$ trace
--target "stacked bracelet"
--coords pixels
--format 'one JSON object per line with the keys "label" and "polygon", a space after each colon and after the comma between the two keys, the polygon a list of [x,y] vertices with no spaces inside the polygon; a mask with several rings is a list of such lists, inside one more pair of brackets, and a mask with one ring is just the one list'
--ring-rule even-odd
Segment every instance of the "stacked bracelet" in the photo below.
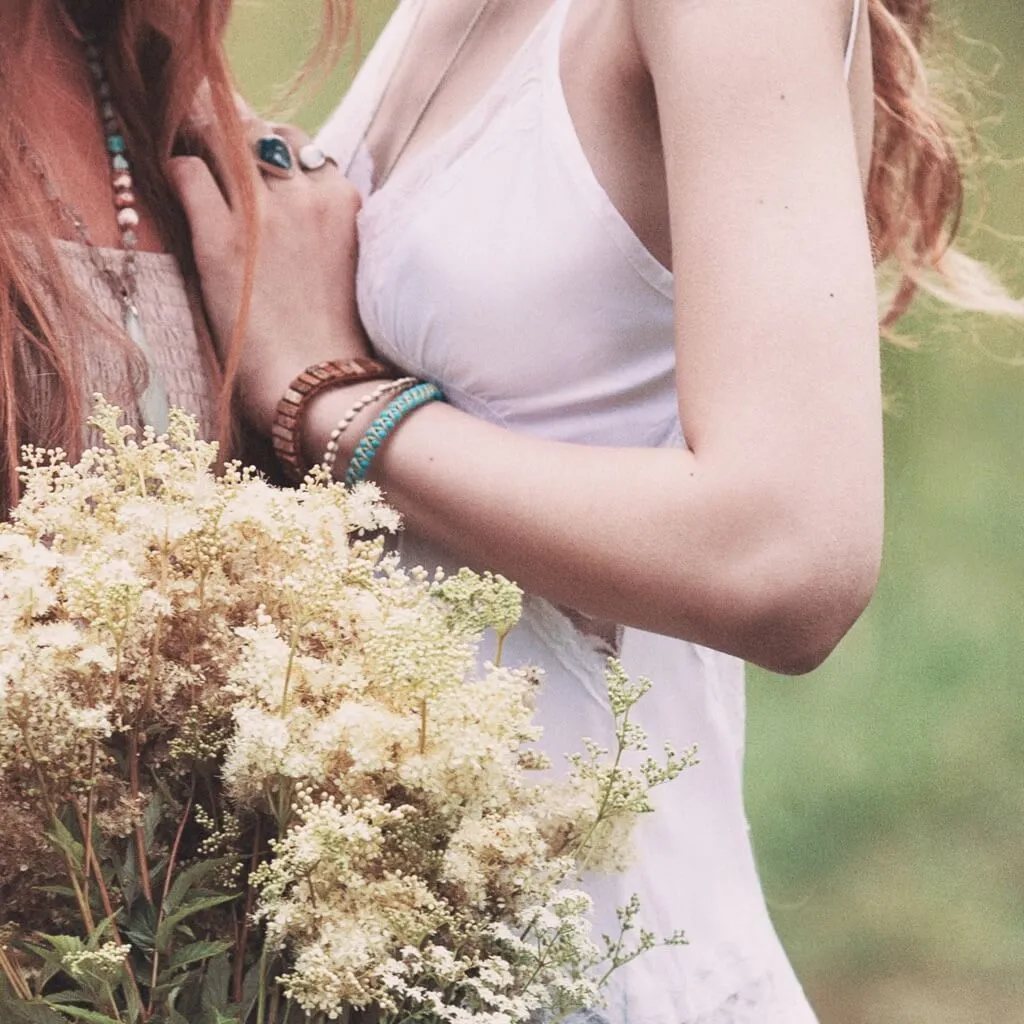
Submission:
{"label": "stacked bracelet", "polygon": [[357,445],[344,478],[345,485],[350,487],[366,479],[373,460],[381,446],[405,415],[423,405],[433,401],[443,400],[444,396],[440,388],[431,383],[420,383],[408,389],[390,402],[370,426]]}
{"label": "stacked bracelet", "polygon": [[271,436],[275,454],[282,468],[291,481],[297,483],[302,480],[309,468],[303,461],[300,434],[306,409],[310,401],[324,390],[360,381],[369,381],[392,377],[394,370],[377,361],[362,357],[328,361],[310,366],[295,378],[278,403]]}
{"label": "stacked bracelet", "polygon": [[321,464],[328,474],[333,474],[340,437],[349,427],[357,415],[370,405],[384,397],[406,391],[419,381],[414,377],[403,377],[397,380],[383,382],[355,403],[333,429],[328,441]]}

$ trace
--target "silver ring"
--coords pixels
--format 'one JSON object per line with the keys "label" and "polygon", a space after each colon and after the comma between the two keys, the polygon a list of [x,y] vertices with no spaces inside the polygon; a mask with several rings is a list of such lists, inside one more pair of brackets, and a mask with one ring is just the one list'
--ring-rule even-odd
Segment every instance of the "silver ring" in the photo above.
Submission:
{"label": "silver ring", "polygon": [[336,163],[327,156],[323,150],[314,143],[308,143],[300,148],[298,152],[298,162],[301,169],[305,172],[315,172],[320,170],[329,163]]}
{"label": "silver ring", "polygon": [[261,170],[275,177],[287,179],[293,177],[296,172],[295,160],[290,146],[285,138],[276,134],[268,134],[258,138],[254,144],[254,149],[257,163]]}

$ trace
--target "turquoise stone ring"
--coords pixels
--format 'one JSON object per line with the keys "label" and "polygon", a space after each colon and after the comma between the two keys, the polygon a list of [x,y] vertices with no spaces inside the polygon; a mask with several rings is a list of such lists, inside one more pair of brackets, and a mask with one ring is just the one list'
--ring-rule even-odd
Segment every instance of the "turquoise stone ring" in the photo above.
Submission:
{"label": "turquoise stone ring", "polygon": [[285,139],[279,135],[271,134],[258,138],[255,144],[255,155],[260,169],[266,173],[281,178],[290,178],[296,173],[295,161],[290,147]]}

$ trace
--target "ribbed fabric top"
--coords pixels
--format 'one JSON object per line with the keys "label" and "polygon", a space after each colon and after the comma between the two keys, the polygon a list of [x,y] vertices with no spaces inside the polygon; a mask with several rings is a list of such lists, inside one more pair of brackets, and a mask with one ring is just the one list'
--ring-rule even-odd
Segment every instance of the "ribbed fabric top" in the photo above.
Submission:
{"label": "ribbed fabric top", "polygon": [[[197,335],[188,293],[178,262],[172,255],[143,252],[138,254],[138,306],[155,363],[154,370],[161,377],[171,404],[197,416],[202,437],[214,437],[216,418],[216,395],[212,377]],[[115,339],[101,337],[86,347],[83,385],[86,398],[97,391],[124,409],[125,421],[139,430],[141,423],[136,403],[141,384],[133,371],[133,358],[126,338],[121,346]],[[81,289],[96,309],[116,326],[121,324],[121,306],[105,278],[100,274],[88,249],[76,243],[61,240],[58,245],[71,281]],[[100,257],[116,268],[124,255],[118,250],[98,249]],[[90,435],[88,444],[96,440]]]}

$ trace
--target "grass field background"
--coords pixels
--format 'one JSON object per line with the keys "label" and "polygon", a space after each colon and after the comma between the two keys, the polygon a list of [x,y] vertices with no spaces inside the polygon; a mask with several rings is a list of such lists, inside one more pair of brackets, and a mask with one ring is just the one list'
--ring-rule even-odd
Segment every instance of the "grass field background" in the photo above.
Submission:
{"label": "grass field background", "polygon": [[[1024,535],[1024,370],[1006,357],[1024,354],[1024,332],[925,309],[904,326],[920,342],[914,351],[886,348],[886,382],[893,409],[887,424],[888,521],[884,572],[875,601],[833,658],[813,676],[795,680],[750,673],[748,796],[753,832],[775,921],[825,1024],[1024,1024]],[[1024,19],[1019,0],[964,0],[939,10],[959,19],[958,54],[989,73],[982,140],[1006,160],[986,170],[986,230],[972,230],[972,249],[999,266],[1018,292],[1024,291],[1023,246],[1005,237],[1024,231],[1024,115]],[[316,30],[319,0],[267,0],[240,4],[232,35],[240,81],[256,103],[266,104],[300,61]],[[321,98],[297,114],[313,128],[343,87],[349,69],[342,69]],[[362,5],[363,53],[392,5],[382,0]]]}

